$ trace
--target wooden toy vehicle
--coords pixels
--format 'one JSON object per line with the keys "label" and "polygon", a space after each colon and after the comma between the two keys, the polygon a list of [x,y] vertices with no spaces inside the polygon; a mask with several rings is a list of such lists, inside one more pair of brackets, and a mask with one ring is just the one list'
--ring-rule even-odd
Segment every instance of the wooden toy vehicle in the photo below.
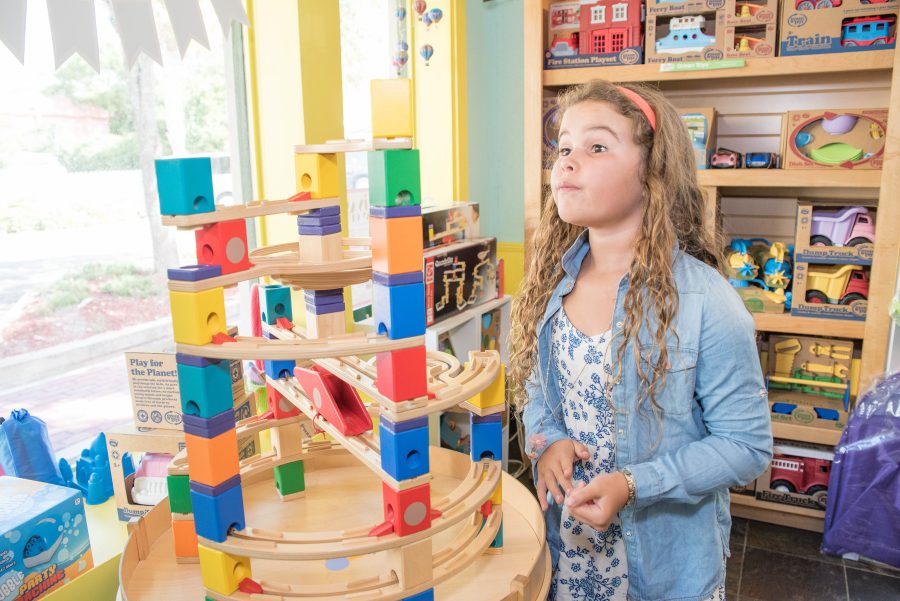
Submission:
{"label": "wooden toy vehicle", "polygon": [[896,17],[892,15],[877,16],[855,17],[844,20],[841,30],[841,46],[848,47],[892,44],[896,39],[896,34],[893,30],[896,22]]}
{"label": "wooden toy vehicle", "polygon": [[701,15],[689,15],[678,17],[673,17],[669,23],[669,33],[664,37],[656,41],[655,45],[657,53],[682,54],[701,50],[708,45],[715,44],[716,38],[707,34],[703,30],[706,23],[705,17]]}
{"label": "wooden toy vehicle", "polygon": [[742,165],[742,155],[738,152],[723,148],[719,148],[711,157],[709,163],[711,168],[740,168]]}
{"label": "wooden toy vehicle", "polygon": [[862,267],[857,265],[835,265],[831,266],[821,265],[810,265],[808,272],[806,302],[851,305],[857,302],[867,300],[868,295],[869,281],[868,273],[864,271]]}
{"label": "wooden toy vehicle", "polygon": [[838,7],[842,5],[842,0],[795,0],[795,10],[804,10],[823,9],[827,8]]}
{"label": "wooden toy vehicle", "polygon": [[811,227],[810,245],[838,246],[856,246],[867,243],[874,243],[875,237],[874,223],[871,216],[865,207],[849,207],[834,211],[825,211],[817,210],[813,212]]}
{"label": "wooden toy vehicle", "polygon": [[745,168],[763,168],[772,169],[777,167],[778,161],[778,156],[776,153],[764,152],[750,152],[745,155]]}
{"label": "wooden toy vehicle", "polygon": [[779,492],[800,493],[811,496],[823,509],[826,504],[831,464],[829,460],[787,455],[775,455],[772,461],[770,488]]}

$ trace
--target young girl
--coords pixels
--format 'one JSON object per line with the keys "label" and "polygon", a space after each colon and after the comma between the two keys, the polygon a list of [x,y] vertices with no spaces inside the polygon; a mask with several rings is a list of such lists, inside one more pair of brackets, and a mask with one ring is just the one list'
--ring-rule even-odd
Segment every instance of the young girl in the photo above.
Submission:
{"label": "young girl", "polygon": [[546,516],[548,541],[554,565],[550,599],[724,600],[724,571],[731,525],[728,487],[753,481],[769,464],[772,444],[769,412],[755,344],[753,320],[720,271],[720,245],[703,225],[704,201],[696,180],[692,146],[677,111],[660,92],[650,87],[594,81],[566,91],[560,98],[559,153],[551,173],[551,195],[546,201],[531,253],[531,265],[513,309],[510,372],[512,382],[521,382],[516,401],[523,406],[527,452],[534,462],[538,497]]}

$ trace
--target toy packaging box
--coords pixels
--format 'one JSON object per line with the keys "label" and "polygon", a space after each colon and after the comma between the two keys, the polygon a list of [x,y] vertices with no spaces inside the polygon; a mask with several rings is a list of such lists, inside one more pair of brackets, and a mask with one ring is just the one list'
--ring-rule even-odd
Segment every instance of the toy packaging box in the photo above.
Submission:
{"label": "toy packaging box", "polygon": [[773,422],[805,425],[840,432],[846,425],[850,401],[855,394],[857,364],[854,360],[855,342],[845,340],[804,336],[771,334],[768,339],[765,370],[767,378],[768,398]]}
{"label": "toy packaging box", "polygon": [[425,252],[424,271],[426,310],[426,324],[430,325],[470,307],[486,302],[498,297],[498,279],[496,238],[483,238],[458,243]]}
{"label": "toy packaging box", "polygon": [[[646,9],[647,15],[681,15],[723,10],[727,8],[728,0],[687,0],[674,2],[670,0],[646,0]],[[735,0],[730,0],[733,5]]]}
{"label": "toy packaging box", "polygon": [[896,2],[870,2],[866,0],[852,0],[834,1],[832,7],[821,6],[823,2],[815,0],[784,0],[782,4],[779,33],[779,55],[784,56],[888,49],[895,47],[898,6]]}
{"label": "toy packaging box", "polygon": [[777,44],[776,23],[772,22],[765,24],[741,25],[726,24],[724,31],[725,58],[767,58],[774,57]]}
{"label": "toy packaging box", "polygon": [[774,443],[774,457],[766,471],[757,479],[756,498],[760,500],[804,507],[824,512],[826,507],[831,465],[834,454],[833,447],[791,441],[789,442],[776,439]]}
{"label": "toy packaging box", "polygon": [[725,0],[726,25],[742,25],[777,24],[779,15],[778,4],[778,0]]}
{"label": "toy packaging box", "polygon": [[888,110],[884,108],[851,109],[828,109],[789,111],[783,116],[781,143],[782,169],[881,169],[887,126]]}
{"label": "toy packaging box", "polygon": [[688,13],[681,11],[677,14],[652,14],[647,17],[645,44],[645,63],[663,63],[722,60],[725,56],[725,20],[726,14],[723,8],[715,11]]}
{"label": "toy packaging box", "polygon": [[0,475],[0,601],[33,601],[60,587],[93,567],[93,562],[84,508],[84,501],[80,492],[70,488]]}
{"label": "toy packaging box", "polygon": [[547,25],[547,49],[545,53],[545,69],[641,64],[642,60],[644,9],[643,0],[596,0],[576,2],[554,2],[549,7]]}
{"label": "toy packaging box", "polygon": [[793,293],[791,315],[806,317],[818,317],[864,321],[866,317],[869,282],[869,267],[860,265],[828,265],[798,262],[794,265]]}
{"label": "toy packaging box", "polygon": [[433,248],[467,239],[480,237],[480,227],[479,208],[477,203],[469,202],[460,202],[448,207],[422,207],[423,240],[425,249]]}
{"label": "toy packaging box", "polygon": [[715,147],[716,141],[716,111],[714,107],[701,107],[699,108],[685,108],[679,109],[679,113],[688,131],[694,151],[697,169],[707,169],[708,157]]}
{"label": "toy packaging box", "polygon": [[875,211],[872,207],[839,205],[833,206],[814,205],[807,201],[799,201],[797,211],[795,247],[795,260],[808,263],[871,265],[874,251],[875,219]]}

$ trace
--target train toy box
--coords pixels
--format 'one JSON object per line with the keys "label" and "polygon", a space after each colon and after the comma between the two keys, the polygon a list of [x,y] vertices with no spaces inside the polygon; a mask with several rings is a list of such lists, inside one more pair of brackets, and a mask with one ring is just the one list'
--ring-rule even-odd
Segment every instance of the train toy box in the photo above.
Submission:
{"label": "train toy box", "polygon": [[822,205],[800,201],[797,210],[795,248],[795,260],[810,263],[871,265],[874,251],[875,231],[875,211],[872,207],[838,205],[834,206]]}
{"label": "train toy box", "polygon": [[784,56],[890,49],[895,47],[898,10],[898,3],[882,0],[783,0],[781,9],[779,55]]}
{"label": "train toy box", "polygon": [[545,69],[638,64],[642,62],[644,7],[643,0],[604,0],[584,1],[578,2],[557,2],[550,5],[548,13],[547,48],[545,55]]}
{"label": "train toy box", "polygon": [[84,509],[84,500],[80,492],[75,489],[34,481],[0,475],[0,601],[33,601],[79,576],[94,566]]}
{"label": "train toy box", "polygon": [[708,61],[722,60],[725,56],[725,10],[721,10],[674,15],[664,14],[648,15],[645,42],[645,63],[658,63]]}
{"label": "train toy box", "polygon": [[429,326],[436,322],[469,308],[496,298],[499,293],[499,281],[496,242],[496,238],[481,238],[431,250],[425,252],[424,267],[426,322]]}
{"label": "train toy box", "polygon": [[845,108],[790,111],[783,116],[781,141],[782,169],[881,169],[887,128],[888,112],[887,108],[875,108],[859,109]]}
{"label": "train toy box", "polygon": [[821,511],[823,515],[826,507],[832,461],[834,453],[833,449],[827,446],[793,442],[787,442],[775,439],[774,455],[769,467],[757,480],[756,498],[760,500],[798,506]]}
{"label": "train toy box", "polygon": [[480,227],[479,208],[477,203],[469,202],[459,202],[447,207],[422,207],[423,242],[425,249],[433,248],[468,239],[480,237]]}

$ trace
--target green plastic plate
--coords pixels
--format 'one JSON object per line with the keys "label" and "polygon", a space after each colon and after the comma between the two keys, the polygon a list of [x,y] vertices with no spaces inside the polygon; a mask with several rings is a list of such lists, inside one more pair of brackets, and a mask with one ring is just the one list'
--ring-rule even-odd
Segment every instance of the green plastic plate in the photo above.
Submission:
{"label": "green plastic plate", "polygon": [[863,156],[863,150],[842,142],[833,142],[812,150],[809,155],[811,159],[817,162],[828,164],[840,164],[848,161],[852,162],[860,160]]}

